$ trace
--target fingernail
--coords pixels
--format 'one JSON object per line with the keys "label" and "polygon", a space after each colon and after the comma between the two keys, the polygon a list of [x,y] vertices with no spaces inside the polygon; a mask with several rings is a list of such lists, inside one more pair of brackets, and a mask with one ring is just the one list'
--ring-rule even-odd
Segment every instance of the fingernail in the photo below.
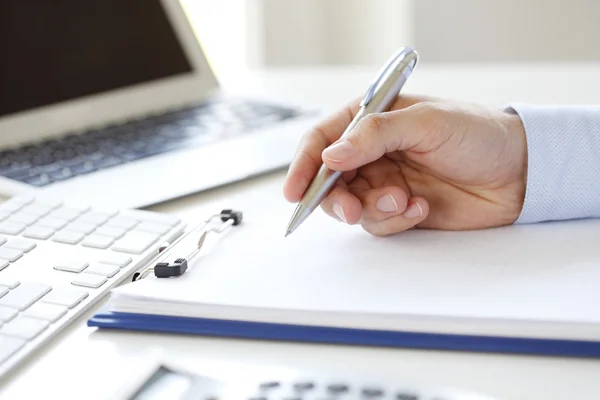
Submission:
{"label": "fingernail", "polygon": [[421,217],[423,213],[421,206],[417,203],[413,203],[404,211],[403,215],[408,218],[414,218]]}
{"label": "fingernail", "polygon": [[324,150],[323,155],[330,160],[334,162],[339,162],[343,161],[349,157],[353,154],[353,149],[351,144],[348,140],[344,140],[339,142]]}
{"label": "fingernail", "polygon": [[379,198],[376,204],[378,209],[381,211],[386,212],[394,212],[398,210],[398,206],[395,200],[391,194],[386,195]]}
{"label": "fingernail", "polygon": [[346,223],[347,222],[344,214],[343,209],[339,204],[335,204],[333,207],[333,210],[336,215],[344,222]]}

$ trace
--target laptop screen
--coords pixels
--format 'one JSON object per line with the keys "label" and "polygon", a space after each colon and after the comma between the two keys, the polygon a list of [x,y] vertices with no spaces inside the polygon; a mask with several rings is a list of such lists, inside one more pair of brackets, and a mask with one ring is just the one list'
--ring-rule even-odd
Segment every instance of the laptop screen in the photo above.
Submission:
{"label": "laptop screen", "polygon": [[190,72],[191,66],[159,0],[65,0],[43,1],[2,0],[0,4],[0,117],[6,115],[77,98]]}

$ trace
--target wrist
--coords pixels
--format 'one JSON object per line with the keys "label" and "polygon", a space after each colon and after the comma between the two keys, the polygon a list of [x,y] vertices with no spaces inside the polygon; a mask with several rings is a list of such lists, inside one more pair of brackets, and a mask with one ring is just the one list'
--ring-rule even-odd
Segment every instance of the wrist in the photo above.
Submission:
{"label": "wrist", "polygon": [[510,165],[509,170],[511,186],[511,197],[508,209],[509,213],[509,220],[512,224],[518,219],[523,209],[525,199],[528,177],[528,163],[527,140],[524,124],[519,115],[515,113],[507,113],[504,125],[508,139],[510,159],[509,163]]}

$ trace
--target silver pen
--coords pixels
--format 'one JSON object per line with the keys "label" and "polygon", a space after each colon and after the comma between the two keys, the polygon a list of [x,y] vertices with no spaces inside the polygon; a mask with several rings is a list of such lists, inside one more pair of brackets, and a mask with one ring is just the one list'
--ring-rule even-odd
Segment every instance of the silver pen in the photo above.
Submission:
{"label": "silver pen", "polygon": [[[391,57],[382,69],[376,80],[369,86],[360,104],[360,109],[341,137],[343,137],[354,128],[360,119],[369,114],[383,112],[389,110],[417,63],[418,55],[416,51],[409,47],[404,47]],[[330,170],[323,164],[294,211],[286,231],[286,237],[299,227],[318,206],[333,188],[343,172]]]}

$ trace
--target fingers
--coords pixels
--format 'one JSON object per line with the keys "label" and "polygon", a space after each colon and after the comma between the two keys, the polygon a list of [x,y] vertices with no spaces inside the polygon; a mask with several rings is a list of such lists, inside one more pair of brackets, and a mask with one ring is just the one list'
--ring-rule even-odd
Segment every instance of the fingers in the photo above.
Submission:
{"label": "fingers", "polygon": [[321,203],[321,207],[325,213],[332,217],[337,219],[342,222],[352,225],[358,223],[361,217],[362,209],[361,201],[353,194],[348,191],[345,182],[340,181]]}
{"label": "fingers", "polygon": [[[284,197],[291,202],[299,201],[316,173],[323,162],[322,154],[325,149],[340,138],[356,114],[359,108],[359,99],[351,102],[341,110],[328,118],[304,135],[299,144],[298,149],[290,165],[283,187]],[[423,96],[409,95],[401,95],[396,99],[393,109],[403,109],[425,101],[432,102],[436,99]],[[353,168],[345,168],[345,171],[351,171]]]}
{"label": "fingers", "polygon": [[360,193],[355,193],[356,197],[360,200],[362,209],[360,220],[361,224],[381,221],[396,215],[400,215],[405,211],[408,204],[408,194],[402,189],[398,187],[392,186],[368,190]]}
{"label": "fingers", "polygon": [[298,149],[290,165],[283,187],[284,196],[287,201],[294,202],[299,201],[322,164],[321,154],[324,149],[340,137],[351,121],[357,111],[358,107],[357,103],[351,103],[341,110],[327,119],[303,136],[299,144]]}
{"label": "fingers", "polygon": [[361,224],[364,230],[376,236],[387,236],[402,232],[415,227],[418,224],[426,218],[429,212],[429,206],[426,200],[422,198],[416,197],[410,199],[404,212],[398,215],[393,215],[388,218],[376,221],[365,222]]}
{"label": "fingers", "polygon": [[439,108],[432,103],[423,102],[398,110],[381,113],[373,113],[362,118],[355,127],[331,146],[325,149],[322,154],[322,161],[331,169],[342,171],[353,170],[380,158],[387,153],[395,151],[410,150],[417,152],[425,152],[433,150],[447,139],[441,136],[452,134],[447,130],[436,130],[440,116]]}
{"label": "fingers", "polygon": [[324,200],[321,204],[322,209],[330,216],[340,221],[351,225],[360,224],[365,231],[377,236],[387,236],[413,228],[426,219],[429,213],[429,205],[425,199],[420,197],[409,198],[406,192],[400,188],[394,186],[355,192],[348,191],[345,183],[339,183]]}

